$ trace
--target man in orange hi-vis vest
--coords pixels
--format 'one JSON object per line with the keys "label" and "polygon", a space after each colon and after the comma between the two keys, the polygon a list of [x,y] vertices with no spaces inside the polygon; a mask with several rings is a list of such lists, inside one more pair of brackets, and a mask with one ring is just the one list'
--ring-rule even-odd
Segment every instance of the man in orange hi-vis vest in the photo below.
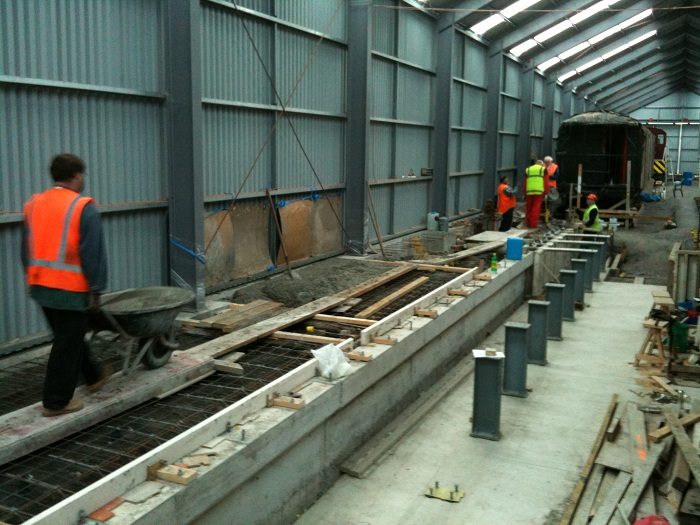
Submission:
{"label": "man in orange hi-vis vest", "polygon": [[498,211],[502,217],[499,231],[503,232],[507,231],[511,228],[514,210],[517,204],[516,195],[516,190],[509,187],[507,177],[501,176],[497,193]]}
{"label": "man in orange hi-vis vest", "polygon": [[91,197],[80,196],[84,188],[85,162],[73,154],[60,154],[53,159],[50,168],[54,186],[42,193],[33,195],[24,208],[24,229],[22,243],[22,260],[31,297],[40,305],[53,333],[54,339],[47,367],[43,393],[44,416],[50,417],[80,410],[84,402],[73,397],[81,371],[91,392],[97,391],[107,380],[108,370],[93,359],[84,338],[87,330],[89,311],[99,309],[99,294],[105,288],[107,275],[106,255],[100,217]]}
{"label": "man in orange hi-vis vest", "polygon": [[547,174],[549,181],[549,189],[557,189],[557,182],[559,174],[559,166],[553,160],[552,156],[544,156],[544,164]]}

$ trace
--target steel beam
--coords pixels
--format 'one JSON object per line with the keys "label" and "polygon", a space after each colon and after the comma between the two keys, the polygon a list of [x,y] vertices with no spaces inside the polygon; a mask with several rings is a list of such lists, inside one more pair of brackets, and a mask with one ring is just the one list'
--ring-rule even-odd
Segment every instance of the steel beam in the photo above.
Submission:
{"label": "steel beam", "polygon": [[169,246],[169,259],[170,281],[174,285],[190,289],[195,293],[195,303],[198,308],[204,304],[205,292],[204,233],[203,210],[203,174],[201,56],[201,8],[198,1],[190,0],[174,0],[167,5],[166,69],[168,81],[168,97],[166,103],[169,140],[169,174],[170,198],[168,220],[170,241]]}
{"label": "steel beam", "polygon": [[545,79],[544,90],[544,118],[543,143],[543,147],[553,155],[554,151],[553,144],[553,138],[554,132],[553,128],[554,112],[554,106],[556,83]]}
{"label": "steel beam", "polygon": [[582,309],[585,307],[585,277],[588,271],[589,271],[587,267],[589,263],[586,259],[571,259],[572,269],[576,271],[574,294],[576,304]]}
{"label": "steel beam", "polygon": [[455,5],[451,6],[449,10],[440,14],[437,25],[437,30],[442,31],[447,28],[463,22],[464,19],[475,11],[487,8],[489,4],[489,1],[481,0],[463,0]]}
{"label": "steel beam", "polygon": [[660,64],[644,72],[638,72],[628,80],[617,85],[612,86],[602,91],[596,95],[595,99],[600,102],[604,102],[615,97],[629,88],[633,88],[642,82],[663,77],[668,77],[667,72],[673,72],[682,71],[683,59],[668,63]]}
{"label": "steel beam", "polygon": [[447,29],[436,33],[437,53],[435,96],[433,101],[434,109],[433,174],[432,187],[432,210],[443,216],[448,216],[449,173],[451,118],[453,79],[453,61],[455,34],[454,30],[451,26]]}
{"label": "steel beam", "polygon": [[646,96],[646,95],[662,85],[677,83],[683,77],[682,73],[680,73],[671,77],[655,79],[653,81],[641,83],[628,93],[622,94],[607,102],[603,106],[611,108],[623,107],[630,103]]}
{"label": "steel beam", "polygon": [[570,270],[560,270],[560,282],[565,285],[562,304],[562,319],[566,321],[575,321],[575,291],[576,271]]}
{"label": "steel beam", "polygon": [[364,253],[368,240],[367,219],[368,161],[369,111],[368,101],[369,95],[369,76],[371,56],[370,40],[372,32],[371,0],[351,0],[349,8],[348,39],[347,110],[347,143],[346,166],[345,221],[348,247]]}
{"label": "steel beam", "polygon": [[[522,73],[521,78],[522,86],[521,90],[520,111],[520,123],[519,138],[516,153],[516,174],[523,173],[530,164],[531,148],[531,131],[532,109],[532,101],[534,88],[535,74],[534,69]],[[538,158],[541,158],[541,152],[538,152]],[[517,182],[513,180],[513,185]]]}
{"label": "steel beam", "polygon": [[488,89],[486,97],[486,130],[484,134],[484,170],[485,174],[482,188],[481,203],[485,200],[487,196],[494,195],[497,187],[497,170],[500,157],[500,147],[499,132],[501,111],[500,106],[500,97],[503,74],[503,53],[498,53],[487,58],[487,83]]}
{"label": "steel beam", "polygon": [[503,377],[503,394],[516,397],[527,397],[528,393],[527,386],[527,372],[529,339],[530,323],[508,322],[505,325],[505,361]]}
{"label": "steel beam", "polygon": [[497,441],[501,438],[500,423],[502,383],[504,353],[489,349],[475,349],[473,353],[475,363],[474,376],[472,423],[472,429],[469,436]]}
{"label": "steel beam", "polygon": [[551,340],[562,340],[562,326],[563,298],[565,285],[558,283],[545,283],[545,300],[551,304],[548,309],[547,330],[547,338]]}
{"label": "steel beam", "polygon": [[637,100],[619,108],[619,111],[628,114],[662,98],[678,90],[680,86],[679,84],[670,84],[661,87],[648,96]]}
{"label": "steel beam", "polygon": [[528,322],[530,325],[528,352],[528,364],[534,364],[542,366],[547,365],[547,349],[548,327],[548,320],[550,303],[546,301],[529,300],[528,303]]}

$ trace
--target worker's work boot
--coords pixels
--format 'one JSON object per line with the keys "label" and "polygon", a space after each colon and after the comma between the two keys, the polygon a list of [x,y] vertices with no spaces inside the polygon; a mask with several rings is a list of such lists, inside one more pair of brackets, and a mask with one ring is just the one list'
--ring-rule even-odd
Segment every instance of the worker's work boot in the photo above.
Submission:
{"label": "worker's work boot", "polygon": [[44,408],[41,414],[45,417],[53,417],[78,411],[84,408],[84,404],[82,400],[75,398],[73,398],[67,405],[60,409],[54,409]]}
{"label": "worker's work boot", "polygon": [[90,393],[95,393],[99,391],[106,383],[112,375],[112,367],[110,363],[103,365],[101,371],[99,379],[94,383],[86,386]]}

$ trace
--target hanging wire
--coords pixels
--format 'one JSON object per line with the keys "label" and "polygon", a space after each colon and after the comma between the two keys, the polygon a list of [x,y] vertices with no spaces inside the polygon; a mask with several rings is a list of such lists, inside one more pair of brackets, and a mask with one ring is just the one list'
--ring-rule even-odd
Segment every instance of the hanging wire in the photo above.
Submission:
{"label": "hanging wire", "polygon": [[[344,5],[344,0],[338,0],[335,10],[311,52],[287,99],[284,103],[276,89],[275,84],[248,29],[244,18],[241,19],[244,30],[254,49],[257,56],[261,63],[282,108],[281,112],[276,114],[274,122],[268,133],[264,142],[255,157],[243,180],[226,212],[222,217],[206,246],[204,252],[206,254],[227,218],[231,215],[239,196],[248,180],[252,174],[263,152],[269,143],[276,130],[282,116],[286,117],[297,141],[300,146],[307,161],[320,184],[320,180],[306,152],[303,147],[286,111],[286,107],[294,96],[302,80],[305,76],[316,55],[321,43],[325,40],[325,36],[336,17],[342,5]],[[342,229],[346,233],[338,214],[327,196],[334,214],[339,221]],[[235,9],[240,9],[234,0],[233,5]]]}

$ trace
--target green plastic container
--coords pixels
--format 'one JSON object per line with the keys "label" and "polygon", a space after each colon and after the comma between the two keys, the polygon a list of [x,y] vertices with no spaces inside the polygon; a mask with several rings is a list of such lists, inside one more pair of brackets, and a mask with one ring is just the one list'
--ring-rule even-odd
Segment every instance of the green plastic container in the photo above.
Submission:
{"label": "green plastic container", "polygon": [[681,323],[675,323],[672,328],[673,344],[674,349],[679,353],[686,353],[688,345],[688,341],[689,325]]}

